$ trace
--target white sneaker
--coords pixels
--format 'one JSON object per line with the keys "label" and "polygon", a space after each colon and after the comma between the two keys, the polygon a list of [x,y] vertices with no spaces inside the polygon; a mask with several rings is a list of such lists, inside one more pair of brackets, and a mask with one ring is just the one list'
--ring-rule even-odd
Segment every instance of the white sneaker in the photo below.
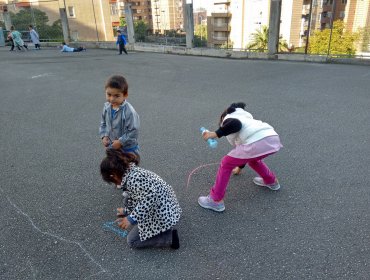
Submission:
{"label": "white sneaker", "polygon": [[269,188],[271,190],[276,191],[280,189],[280,185],[278,181],[276,180],[277,181],[273,184],[265,184],[263,179],[260,177],[255,177],[254,179],[253,177],[253,182],[257,185]]}
{"label": "white sneaker", "polygon": [[218,202],[214,201],[210,196],[201,196],[198,198],[198,202],[201,207],[208,209],[210,209],[217,212],[221,212],[225,210],[225,206],[223,200]]}

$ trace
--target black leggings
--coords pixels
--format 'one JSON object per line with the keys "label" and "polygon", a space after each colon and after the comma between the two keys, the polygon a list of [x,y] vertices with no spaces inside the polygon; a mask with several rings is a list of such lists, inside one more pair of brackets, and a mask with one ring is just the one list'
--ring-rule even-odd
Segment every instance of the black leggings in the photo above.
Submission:
{"label": "black leggings", "polygon": [[119,54],[122,54],[122,50],[125,54],[128,54],[124,44],[119,44]]}

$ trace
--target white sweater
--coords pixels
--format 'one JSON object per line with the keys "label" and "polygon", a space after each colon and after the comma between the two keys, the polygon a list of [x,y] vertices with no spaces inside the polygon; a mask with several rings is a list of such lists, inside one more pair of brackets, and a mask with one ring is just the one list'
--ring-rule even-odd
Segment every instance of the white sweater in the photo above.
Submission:
{"label": "white sweater", "polygon": [[275,131],[273,127],[266,123],[259,120],[255,120],[251,114],[240,108],[236,108],[236,111],[232,113],[226,115],[223,121],[230,118],[237,119],[243,124],[241,130],[236,133],[231,134],[226,136],[231,145],[236,146],[236,145],[249,144],[253,143],[262,139],[269,136],[273,136],[278,135]]}

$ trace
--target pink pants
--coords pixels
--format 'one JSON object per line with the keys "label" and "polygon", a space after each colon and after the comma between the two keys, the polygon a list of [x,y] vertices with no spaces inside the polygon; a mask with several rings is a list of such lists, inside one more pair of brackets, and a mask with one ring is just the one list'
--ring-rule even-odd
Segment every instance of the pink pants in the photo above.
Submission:
{"label": "pink pants", "polygon": [[248,159],[241,159],[232,157],[227,155],[223,157],[217,173],[216,179],[215,183],[210,192],[210,195],[213,200],[218,201],[223,199],[225,195],[226,190],[232,171],[236,167],[241,166],[247,164],[263,179],[266,184],[272,184],[275,182],[276,178],[274,174],[262,160],[264,158],[272,154],[268,154],[256,158]]}

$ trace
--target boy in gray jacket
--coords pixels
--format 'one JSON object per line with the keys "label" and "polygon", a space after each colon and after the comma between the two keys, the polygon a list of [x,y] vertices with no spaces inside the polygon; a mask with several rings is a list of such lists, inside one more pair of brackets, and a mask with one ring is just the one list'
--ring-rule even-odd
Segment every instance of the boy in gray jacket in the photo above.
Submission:
{"label": "boy in gray jacket", "polygon": [[138,131],[140,124],[139,116],[131,104],[127,102],[128,94],[128,84],[125,78],[120,75],[112,75],[107,81],[105,85],[105,92],[107,101],[104,105],[99,132],[104,147],[123,151],[124,152],[134,154],[139,159]]}

